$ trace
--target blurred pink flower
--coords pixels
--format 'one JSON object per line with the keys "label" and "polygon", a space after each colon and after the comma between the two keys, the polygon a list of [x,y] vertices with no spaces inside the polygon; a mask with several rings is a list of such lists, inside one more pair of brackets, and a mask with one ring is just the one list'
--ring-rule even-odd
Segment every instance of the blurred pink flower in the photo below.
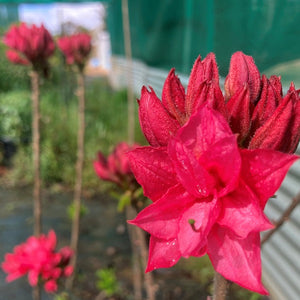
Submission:
{"label": "blurred pink flower", "polygon": [[164,84],[161,101],[150,86],[150,92],[146,87],[142,88],[139,104],[139,117],[142,130],[150,145],[155,147],[167,145],[170,138],[175,135],[179,128],[187,122],[191,115],[197,111],[201,105],[206,104],[218,111],[227,119],[232,131],[238,135],[238,143],[241,148],[260,149],[271,149],[289,153],[295,152],[300,138],[300,90],[296,90],[292,83],[286,96],[283,97],[280,78],[274,75],[268,80],[264,75],[261,77],[252,57],[246,55],[241,52],[237,52],[232,55],[228,76],[225,81],[225,98],[219,86],[219,76],[214,54],[210,53],[202,62],[199,56],[192,69],[186,93],[179,79],[175,74],[174,68],[171,70]]}
{"label": "blurred pink flower", "polygon": [[73,251],[68,247],[63,248],[57,252],[55,251],[56,245],[56,236],[54,231],[50,230],[47,236],[43,234],[39,237],[32,236],[28,238],[26,242],[19,245],[14,248],[14,253],[9,253],[5,255],[5,260],[2,264],[2,268],[8,275],[6,279],[8,283],[24,275],[28,274],[28,281],[31,286],[36,286],[40,279],[44,284],[44,287],[47,292],[53,292],[57,290],[57,280],[62,277],[66,277],[72,275],[72,267],[68,266]]}
{"label": "blurred pink flower", "polygon": [[126,142],[121,142],[116,146],[111,154],[106,158],[102,152],[98,152],[98,160],[94,161],[94,168],[96,173],[100,178],[104,180],[113,182],[124,188],[125,188],[132,184],[136,183],[135,179],[130,167],[129,162],[127,155],[128,151],[135,149],[138,145],[129,146]]}
{"label": "blurred pink flower", "polygon": [[55,45],[53,40],[50,34],[46,28],[42,24],[40,27],[33,25],[30,27],[25,24],[26,23],[22,23],[18,26],[13,24],[5,35],[3,40],[6,45],[11,49],[7,54],[8,59],[14,63],[21,64],[32,64],[35,69],[40,70],[44,70],[47,65],[47,59],[53,54],[55,49]]}
{"label": "blurred pink flower", "polygon": [[66,62],[69,64],[77,64],[81,69],[84,66],[92,48],[91,43],[91,37],[89,34],[85,33],[80,33],[69,36],[65,36],[58,39],[58,46],[65,56],[66,58]]}
{"label": "blurred pink flower", "polygon": [[216,271],[226,278],[246,288],[264,294],[268,294],[261,282],[260,232],[273,227],[263,212],[266,202],[278,189],[290,166],[299,157],[271,150],[261,149],[250,150],[239,148],[236,135],[231,130],[224,116],[206,105],[192,115],[185,125],[169,138],[167,147],[140,147],[128,153],[131,167],[144,192],[154,203],[142,210],[135,219],[128,222],[140,227],[151,234],[147,272],[157,268],[172,267],[181,257],[202,256],[207,253]]}

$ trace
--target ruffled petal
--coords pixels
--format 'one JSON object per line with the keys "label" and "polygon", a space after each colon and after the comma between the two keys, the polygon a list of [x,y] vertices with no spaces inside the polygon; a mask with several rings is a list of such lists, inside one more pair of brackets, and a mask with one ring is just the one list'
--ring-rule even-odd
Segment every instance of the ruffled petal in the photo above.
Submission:
{"label": "ruffled petal", "polygon": [[163,197],[147,207],[140,212],[134,220],[128,221],[128,223],[138,226],[152,235],[158,238],[168,240],[177,237],[178,231],[178,225],[181,217],[185,210],[189,208],[192,204],[194,200],[194,197],[192,197],[180,186],[176,186],[168,191]]}
{"label": "ruffled petal", "polygon": [[169,142],[168,152],[174,165],[177,177],[180,182],[185,188],[189,193],[196,197],[206,197],[213,194],[215,186],[215,181],[213,177],[202,167],[194,156],[186,148],[179,140],[173,139]]}
{"label": "ruffled petal", "polygon": [[136,179],[139,183],[143,187],[145,196],[149,197],[152,201],[156,201],[159,198],[171,187],[177,184],[175,173],[171,162],[167,154],[166,150],[162,149],[157,149],[150,147],[141,147],[131,151],[127,154],[129,158],[130,164],[131,169],[134,174]]}
{"label": "ruffled petal", "polygon": [[208,254],[215,270],[227,279],[232,281],[247,289],[263,294],[269,294],[261,282],[261,268],[260,245],[260,237],[259,233],[250,233],[246,238],[242,239],[238,238],[234,233],[229,230],[217,225],[215,225],[208,238]]}
{"label": "ruffled petal", "polygon": [[189,120],[178,132],[176,136],[187,148],[192,150],[195,157],[198,158],[205,152],[210,150],[211,146],[224,138],[232,136],[233,134],[225,118],[218,112],[214,110],[207,106],[204,106],[196,112]]}
{"label": "ruffled petal", "polygon": [[[185,210],[180,220],[179,225],[178,239],[180,252],[182,256],[187,258],[190,256],[199,256],[200,249],[206,247],[207,241],[207,237],[211,229],[219,215],[220,210],[217,199],[215,198],[209,202],[209,198],[205,201],[197,202]],[[190,222],[191,220],[193,220],[193,228]]]}
{"label": "ruffled petal", "polygon": [[154,270],[158,268],[167,268],[171,267],[177,263],[181,256],[178,245],[177,239],[163,240],[159,239],[155,237],[151,236],[150,238],[149,251],[148,266],[147,264],[146,272]]}
{"label": "ruffled petal", "polygon": [[274,227],[269,221],[264,214],[260,204],[259,200],[246,185],[241,182],[239,188],[234,191],[221,199],[222,204],[223,208],[218,223],[224,227],[232,230],[235,234],[241,238],[245,238],[252,232],[258,232],[270,229]]}
{"label": "ruffled petal", "polygon": [[241,176],[243,180],[260,200],[261,207],[264,208],[267,201],[270,197],[272,197],[279,188],[289,168],[299,157],[299,156],[288,154],[266,149],[262,149],[250,150],[242,149],[241,152],[242,163]]}

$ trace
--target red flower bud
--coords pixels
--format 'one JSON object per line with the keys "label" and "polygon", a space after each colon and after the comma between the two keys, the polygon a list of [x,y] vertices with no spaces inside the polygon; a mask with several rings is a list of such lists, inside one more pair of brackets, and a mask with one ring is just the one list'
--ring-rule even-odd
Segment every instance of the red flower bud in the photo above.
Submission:
{"label": "red flower bud", "polygon": [[227,106],[229,122],[232,132],[238,134],[238,142],[240,146],[243,146],[243,142],[245,141],[250,130],[251,119],[251,115],[254,109],[254,105],[251,101],[249,88],[247,84],[241,87],[229,100],[226,105]]}
{"label": "red flower bud", "polygon": [[225,97],[227,101],[238,91],[246,84],[248,85],[250,94],[250,100],[254,103],[258,97],[260,92],[260,75],[259,71],[256,66],[252,57],[248,56],[241,52],[235,52],[232,56],[230,64],[229,72],[225,80]]}
{"label": "red flower bud", "polygon": [[293,153],[296,149],[299,142],[300,134],[300,111],[299,90],[295,90],[294,86],[292,83],[287,95],[283,99],[272,115],[256,132],[249,145],[249,149],[256,149],[256,148],[277,150],[282,152]]}

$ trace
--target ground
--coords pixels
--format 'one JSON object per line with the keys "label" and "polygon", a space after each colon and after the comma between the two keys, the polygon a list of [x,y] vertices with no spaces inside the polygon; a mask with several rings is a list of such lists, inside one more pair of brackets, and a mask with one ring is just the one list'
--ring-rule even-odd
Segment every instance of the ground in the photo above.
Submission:
{"label": "ground", "polygon": [[[74,292],[71,296],[72,300],[95,300],[99,292],[95,284],[96,278],[95,273],[97,269],[112,267],[116,270],[117,277],[121,290],[120,299],[133,299],[132,287],[131,252],[126,226],[126,221],[124,215],[116,211],[116,201],[104,193],[93,197],[87,197],[84,202],[88,209],[88,213],[82,218],[80,239],[78,275],[76,279]],[[15,189],[0,187],[0,258],[3,262],[5,253],[11,252],[14,246],[26,240],[32,233],[32,187],[26,187]],[[194,279],[190,272],[179,268],[156,270],[153,275],[158,288],[157,299],[167,300],[186,299],[206,299],[207,291],[207,285],[203,287],[198,281]],[[60,189],[55,191],[49,189],[43,191],[43,207],[44,211],[43,222],[43,232],[47,233],[50,228],[56,230],[58,241],[58,248],[65,246],[69,241],[71,222],[67,215],[67,208],[72,199],[72,193],[64,192]],[[11,283],[5,283],[5,275],[1,270],[0,275],[0,300],[31,300],[31,289],[24,277]],[[50,300],[54,297],[44,294],[42,300]]]}

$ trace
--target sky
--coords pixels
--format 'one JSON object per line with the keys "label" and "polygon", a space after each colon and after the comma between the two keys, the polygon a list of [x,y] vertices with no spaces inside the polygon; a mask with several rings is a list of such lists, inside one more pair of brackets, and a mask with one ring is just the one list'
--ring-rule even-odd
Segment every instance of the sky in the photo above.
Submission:
{"label": "sky", "polygon": [[90,2],[90,3],[87,2],[83,3],[62,3],[40,4],[19,4],[19,20],[31,24],[33,23],[39,25],[43,23],[46,28],[53,34],[55,35],[60,33],[61,25],[62,23],[71,22],[90,30],[96,29],[98,27],[102,26],[105,14],[105,10],[104,6],[100,3]]}

